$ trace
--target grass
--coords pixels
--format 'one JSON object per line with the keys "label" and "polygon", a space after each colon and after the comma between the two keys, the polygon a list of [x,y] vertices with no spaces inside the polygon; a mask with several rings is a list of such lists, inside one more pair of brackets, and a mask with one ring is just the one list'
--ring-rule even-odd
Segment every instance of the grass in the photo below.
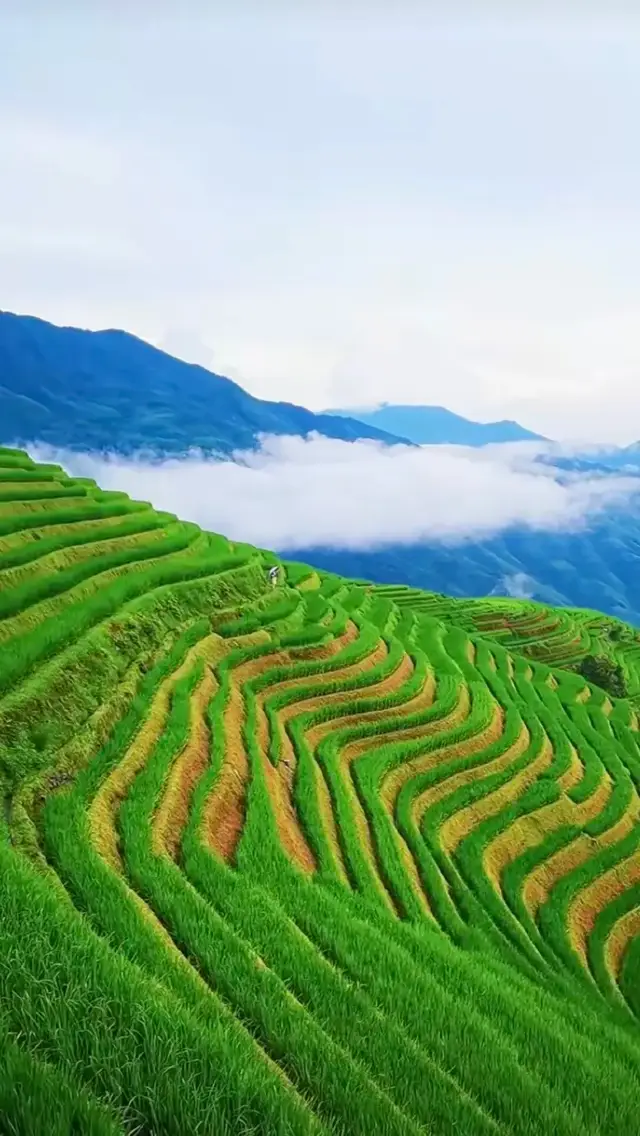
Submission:
{"label": "grass", "polygon": [[[343,580],[186,523],[0,447],[0,1129],[3,1133],[173,1133],[498,1134],[627,1135],[636,1131],[640,1072],[640,738],[640,642],[632,628],[596,613],[504,599],[456,600],[411,589]],[[574,672],[587,654],[604,655],[623,668],[628,698],[615,700]],[[275,588],[268,577],[274,563],[281,568]]]}

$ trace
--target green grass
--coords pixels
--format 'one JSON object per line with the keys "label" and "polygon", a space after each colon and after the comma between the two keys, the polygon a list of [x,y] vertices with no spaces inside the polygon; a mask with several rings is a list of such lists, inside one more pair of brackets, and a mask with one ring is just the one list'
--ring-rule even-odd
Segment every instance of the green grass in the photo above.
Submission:
{"label": "green grass", "polygon": [[[635,1133],[640,1085],[640,936],[632,937],[640,902],[640,642],[632,628],[597,613],[502,599],[456,600],[407,588],[348,581],[197,528],[14,451],[0,452],[0,1132],[32,1134],[333,1133],[602,1136]],[[574,672],[586,654],[604,655],[622,666],[629,697],[615,700]],[[592,895],[581,954],[573,921],[586,887]],[[528,881],[551,880],[540,904],[530,909]],[[496,840],[505,850],[498,879],[487,868]],[[170,846],[157,844],[161,824],[172,834]],[[283,567],[276,588],[267,577],[273,564]],[[628,926],[621,949],[609,945]]]}

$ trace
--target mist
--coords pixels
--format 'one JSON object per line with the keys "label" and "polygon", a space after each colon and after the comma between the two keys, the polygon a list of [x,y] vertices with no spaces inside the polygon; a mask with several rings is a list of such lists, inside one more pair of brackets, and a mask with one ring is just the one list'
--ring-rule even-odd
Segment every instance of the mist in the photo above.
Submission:
{"label": "mist", "polygon": [[281,551],[312,546],[371,550],[393,544],[440,541],[450,544],[489,537],[514,526],[543,530],[575,530],[586,526],[608,508],[631,504],[640,492],[640,477],[616,475],[607,476],[567,474],[536,461],[542,449],[529,443],[474,449],[456,446],[390,447],[370,441],[343,442],[311,434],[307,439],[289,436],[263,436],[258,450],[234,453],[233,460],[215,460],[194,452],[181,458],[156,459],[64,451],[32,443],[27,449],[36,460],[58,461],[70,474],[93,477],[102,488],[120,490],[230,538]]}

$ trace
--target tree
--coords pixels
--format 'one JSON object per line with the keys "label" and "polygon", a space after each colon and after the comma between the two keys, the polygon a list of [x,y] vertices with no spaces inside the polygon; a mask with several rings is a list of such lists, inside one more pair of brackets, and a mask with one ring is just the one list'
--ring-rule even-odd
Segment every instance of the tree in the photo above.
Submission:
{"label": "tree", "polygon": [[637,637],[637,633],[630,627],[625,626],[621,624],[613,624],[608,629],[608,636],[610,640],[615,643],[624,642],[633,642]]}
{"label": "tree", "polygon": [[627,697],[627,691],[624,673],[622,666],[605,656],[588,655],[583,658],[578,666],[577,670],[586,680],[599,686],[614,697]]}

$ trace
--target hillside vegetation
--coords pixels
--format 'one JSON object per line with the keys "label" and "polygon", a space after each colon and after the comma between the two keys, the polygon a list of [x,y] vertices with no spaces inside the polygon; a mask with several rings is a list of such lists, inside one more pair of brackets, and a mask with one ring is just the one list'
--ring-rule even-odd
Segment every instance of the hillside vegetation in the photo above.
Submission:
{"label": "hillside vegetation", "polygon": [[[363,586],[210,533],[6,448],[0,460],[0,1131],[27,1134],[399,1134],[570,1136],[637,1133],[640,1084],[640,767],[638,639],[633,629],[597,614],[494,599],[462,602],[401,588]],[[588,655],[621,667],[627,696],[617,699],[576,672]]]}

